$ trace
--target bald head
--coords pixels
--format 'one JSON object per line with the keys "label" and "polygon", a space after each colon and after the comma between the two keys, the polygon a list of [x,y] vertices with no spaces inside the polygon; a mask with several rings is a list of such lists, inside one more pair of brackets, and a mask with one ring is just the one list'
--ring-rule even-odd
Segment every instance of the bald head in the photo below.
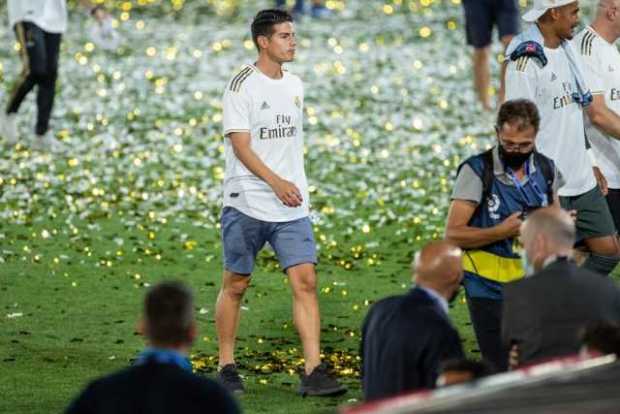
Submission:
{"label": "bald head", "polygon": [[576,232],[572,217],[566,211],[556,207],[545,207],[537,210],[528,216],[527,220],[522,224],[521,231],[521,238],[527,259],[532,265],[534,270],[537,271],[543,268],[547,259],[553,256],[559,256],[572,257],[572,250],[576,237]]}
{"label": "bald head", "polygon": [[420,286],[433,289],[439,293],[447,297],[451,297],[455,289],[458,289],[462,276],[462,252],[460,248],[452,244],[445,241],[435,241],[424,246],[422,250],[416,254],[413,268],[415,281]]}
{"label": "bald head", "polygon": [[524,223],[521,233],[523,237],[532,240],[539,236],[546,238],[549,242],[561,248],[572,248],[575,242],[576,234],[575,226],[569,213],[562,209],[554,207],[548,207],[537,210],[530,215]]}

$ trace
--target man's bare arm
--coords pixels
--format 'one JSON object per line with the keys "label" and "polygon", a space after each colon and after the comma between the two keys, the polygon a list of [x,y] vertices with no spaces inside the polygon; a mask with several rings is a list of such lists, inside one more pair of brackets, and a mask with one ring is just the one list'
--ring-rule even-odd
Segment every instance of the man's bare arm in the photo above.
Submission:
{"label": "man's bare arm", "polygon": [[235,155],[248,170],[268,184],[273,190],[277,197],[288,207],[297,207],[301,205],[303,201],[301,193],[294,183],[288,181],[283,179],[273,172],[258,156],[251,148],[251,137],[249,132],[230,132],[228,137],[231,141]]}
{"label": "man's bare arm", "polygon": [[515,212],[501,223],[495,226],[488,228],[481,228],[469,226],[468,224],[477,207],[475,203],[463,200],[453,200],[449,207],[445,238],[458,246],[462,248],[478,248],[506,238],[518,236],[521,223],[519,216],[522,212]]}
{"label": "man's bare arm", "polygon": [[590,120],[594,126],[604,133],[616,139],[620,139],[620,116],[606,106],[604,95],[600,94],[595,94],[593,97],[593,101],[591,105],[586,108],[586,112]]}

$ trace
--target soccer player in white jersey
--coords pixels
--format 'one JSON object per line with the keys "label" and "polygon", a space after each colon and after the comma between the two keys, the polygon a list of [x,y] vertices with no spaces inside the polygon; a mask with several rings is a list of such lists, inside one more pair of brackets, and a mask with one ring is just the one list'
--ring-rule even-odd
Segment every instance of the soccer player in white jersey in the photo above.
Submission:
{"label": "soccer player in white jersey", "polygon": [[221,219],[224,256],[224,275],[216,306],[216,324],[219,348],[219,380],[230,391],[243,393],[244,387],[236,367],[233,353],[243,294],[249,285],[257,254],[268,242],[275,252],[282,268],[288,275],[293,295],[293,318],[302,343],[306,370],[301,376],[300,395],[337,395],[347,390],[328,374],[326,365],[320,361],[320,318],[317,292],[315,266],[317,259],[315,242],[309,216],[309,197],[304,167],[303,114],[304,93],[301,80],[283,69],[281,65],[294,59],[296,46],[294,26],[289,12],[274,9],[258,12],[251,26],[253,40],[258,50],[258,59],[255,64],[246,65],[227,83],[223,98],[223,119],[226,165],[224,184],[224,206]]}
{"label": "soccer player in white jersey", "polygon": [[[506,75],[506,100],[525,98],[536,102],[541,116],[541,124],[537,139],[537,149],[556,162],[564,181],[558,192],[562,207],[568,210],[576,210],[576,225],[580,242],[584,244],[591,253],[583,266],[603,274],[609,274],[620,260],[620,247],[612,217],[596,177],[592,163],[586,152],[586,140],[584,128],[584,112],[589,115],[593,114],[595,106],[601,104],[596,102],[585,108],[574,97],[583,98],[587,93],[582,94],[571,61],[579,63],[580,56],[570,48],[569,42],[573,37],[573,31],[579,22],[579,2],[574,0],[535,0],[532,8],[522,16],[525,21],[536,24],[542,37],[546,66],[538,57],[524,56],[515,60],[509,59]],[[511,43],[507,53],[516,48]],[[513,42],[523,41],[518,36]]]}
{"label": "soccer player in white jersey", "polygon": [[620,231],[620,76],[620,54],[615,43],[620,36],[620,0],[600,0],[595,18],[591,25],[583,29],[573,40],[573,45],[581,54],[584,64],[584,75],[591,87],[594,98],[594,103],[601,102],[598,106],[602,108],[597,114],[586,119],[586,131],[594,156],[594,161],[600,168],[607,181],[608,189],[606,198],[615,223],[616,229]]}
{"label": "soccer player in white jersey", "polygon": [[[20,46],[20,52],[23,63],[22,73],[11,94],[6,109],[0,112],[0,134],[10,146],[18,142],[17,113],[24,99],[35,86],[38,88],[36,100],[37,108],[37,117],[35,129],[35,139],[31,145],[43,149],[54,149],[58,144],[48,132],[50,118],[54,102],[59,60],[59,54],[62,35],[67,30],[67,7],[66,0],[8,0],[8,12],[10,27],[15,33]],[[108,16],[100,6],[94,6],[90,1],[80,0],[81,4],[90,10],[92,16],[101,21]]]}

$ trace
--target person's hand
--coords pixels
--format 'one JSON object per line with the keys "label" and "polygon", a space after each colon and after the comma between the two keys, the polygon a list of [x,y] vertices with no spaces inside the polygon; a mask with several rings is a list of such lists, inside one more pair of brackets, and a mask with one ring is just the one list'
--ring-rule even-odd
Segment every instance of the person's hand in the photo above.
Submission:
{"label": "person's hand", "polygon": [[500,225],[506,238],[511,238],[516,237],[520,235],[520,227],[522,223],[521,216],[522,212],[515,212],[505,219]]}
{"label": "person's hand", "polygon": [[289,181],[279,178],[273,183],[272,188],[276,195],[286,206],[291,207],[297,207],[302,204],[303,200],[301,193],[295,184]]}
{"label": "person's hand", "polygon": [[594,166],[593,169],[594,175],[603,195],[606,196],[608,193],[608,184],[606,179],[599,168],[599,167]]}
{"label": "person's hand", "polygon": [[575,209],[571,209],[573,210],[568,210],[568,212],[570,216],[574,223],[578,222],[577,221],[577,210]]}

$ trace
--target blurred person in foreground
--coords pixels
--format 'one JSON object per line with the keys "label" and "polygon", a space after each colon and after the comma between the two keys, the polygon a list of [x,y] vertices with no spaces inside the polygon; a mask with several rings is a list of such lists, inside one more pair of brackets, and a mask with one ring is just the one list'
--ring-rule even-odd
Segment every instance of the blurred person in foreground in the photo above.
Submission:
{"label": "blurred person in foreground", "polygon": [[413,278],[415,285],[407,294],[384,298],[373,305],[365,318],[362,329],[362,338],[360,354],[362,358],[362,385],[365,400],[376,400],[419,389],[434,387],[439,373],[439,365],[444,360],[464,357],[460,339],[449,318],[448,312],[450,303],[457,297],[462,277],[462,254],[461,249],[444,241],[438,241],[427,244],[416,257],[413,267]]}
{"label": "blurred person in foreground", "polygon": [[501,318],[503,287],[508,282],[522,278],[524,273],[521,261],[521,248],[518,238],[520,226],[524,217],[533,210],[556,202],[556,193],[560,179],[554,163],[550,159],[535,151],[540,121],[539,113],[534,103],[528,100],[519,99],[505,102],[500,108],[496,124],[497,143],[493,148],[465,160],[458,168],[446,226],[446,239],[464,249],[464,283],[469,312],[483,359],[491,363],[500,371],[507,369],[508,350],[503,347],[501,340]]}
{"label": "blurred person in foreground", "polygon": [[471,359],[463,358],[461,359],[456,359],[448,360],[442,363],[440,369],[440,374],[437,380],[437,387],[441,387],[446,386],[466,383],[472,381],[494,374],[494,370],[492,366],[484,360],[476,361]]}
{"label": "blurred person in foreground", "polygon": [[579,336],[581,330],[589,323],[597,321],[620,322],[620,290],[613,280],[576,265],[572,258],[576,232],[575,225],[569,213],[557,207],[551,207],[534,211],[522,225],[521,236],[525,251],[524,258],[526,275],[524,279],[507,284],[504,288],[504,303],[502,327],[503,343],[512,350],[514,365],[530,364],[552,358],[579,353],[581,342]]}
{"label": "blurred person in foreground", "polygon": [[189,352],[197,333],[192,292],[184,285],[177,282],[163,282],[152,287],[145,296],[141,328],[147,339],[148,347],[138,357],[133,366],[92,382],[72,403],[66,411],[67,414],[132,414],[139,413],[160,414],[181,413],[185,414],[209,412],[227,414],[235,414],[240,412],[236,403],[225,389],[216,382],[192,373],[192,366],[188,358]]}
{"label": "blurred person in foreground", "polygon": [[597,321],[588,324],[582,332],[581,336],[582,346],[580,351],[580,355],[585,356],[597,356],[613,354],[620,358],[620,324],[611,322]]}

